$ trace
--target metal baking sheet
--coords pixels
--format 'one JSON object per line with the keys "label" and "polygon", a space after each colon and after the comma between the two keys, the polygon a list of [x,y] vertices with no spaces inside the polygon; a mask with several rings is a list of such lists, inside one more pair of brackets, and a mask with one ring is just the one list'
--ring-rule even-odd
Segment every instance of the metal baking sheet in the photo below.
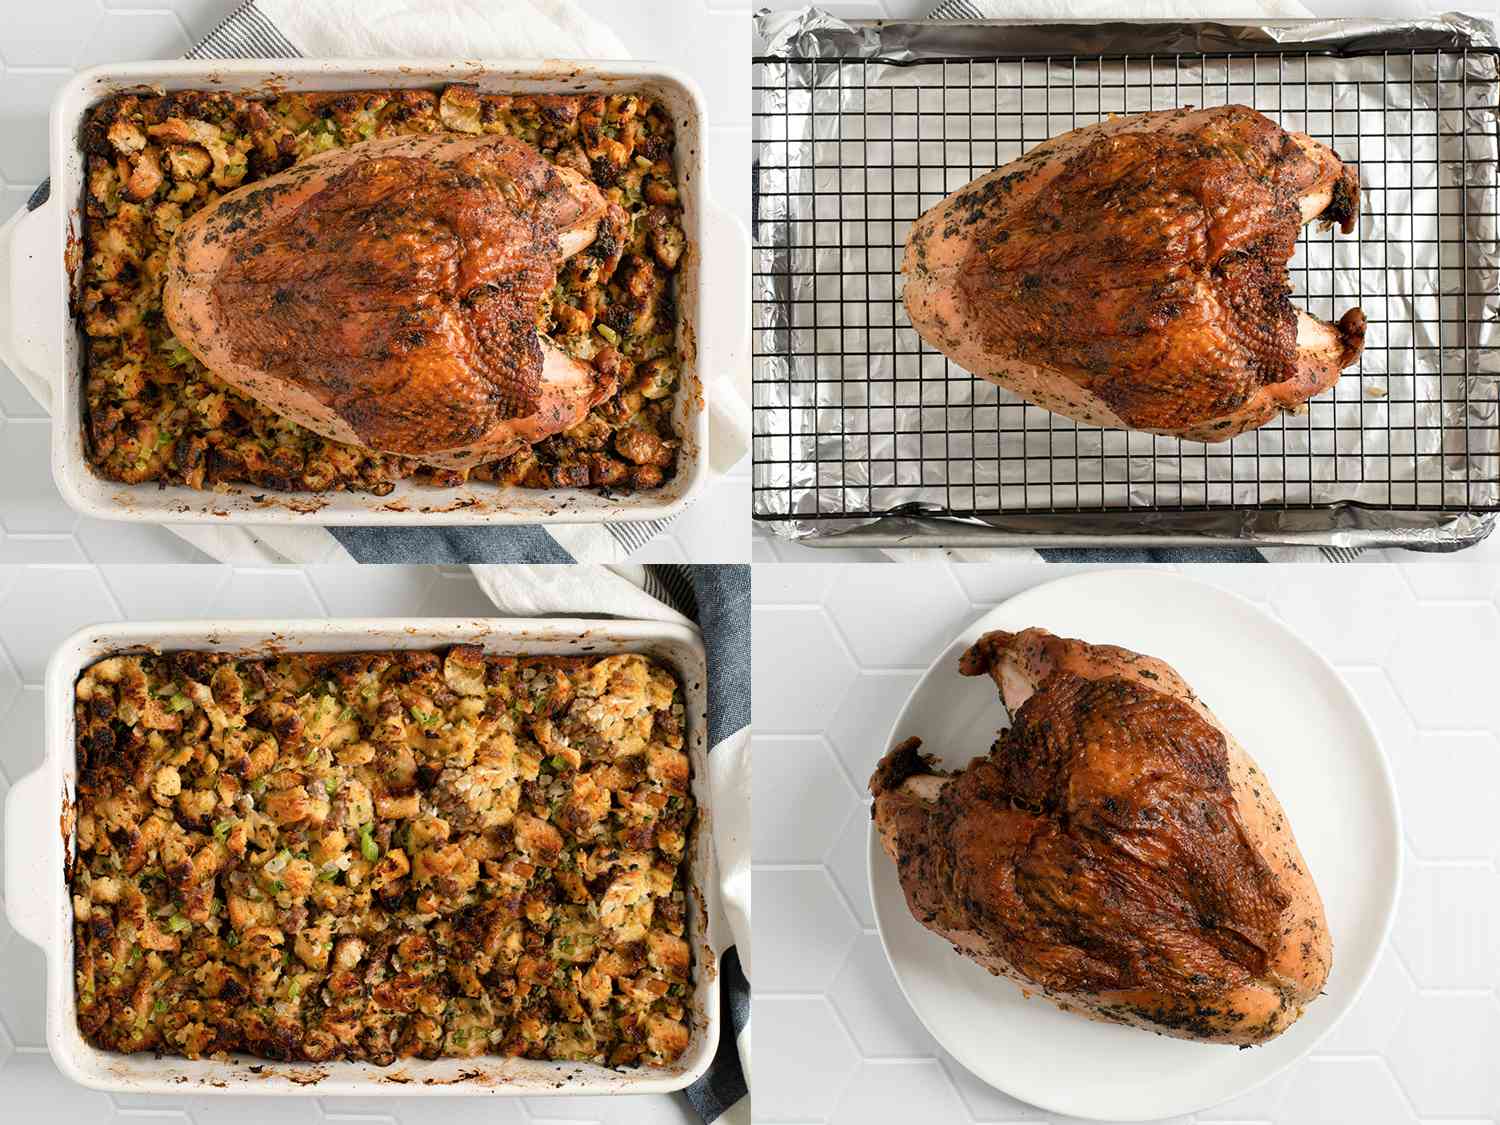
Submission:
{"label": "metal baking sheet", "polygon": [[[1458,14],[1408,22],[1357,20],[1180,23],[846,22],[812,9],[758,16],[753,82],[755,137],[755,420],[754,517],[776,533],[815,545],[1188,544],[1224,541],[1454,550],[1485,538],[1500,511],[1500,241],[1496,241],[1500,46],[1490,22]],[[901,249],[911,221],[950,192],[1049,137],[1118,113],[1230,102],[1245,103],[1327,143],[1360,168],[1363,196],[1360,228],[1349,237],[1310,225],[1291,263],[1294,301],[1329,320],[1358,303],[1369,320],[1365,354],[1331,392],[1256,431],[1217,445],[1077,425],[968,375],[919,339],[901,308]]]}

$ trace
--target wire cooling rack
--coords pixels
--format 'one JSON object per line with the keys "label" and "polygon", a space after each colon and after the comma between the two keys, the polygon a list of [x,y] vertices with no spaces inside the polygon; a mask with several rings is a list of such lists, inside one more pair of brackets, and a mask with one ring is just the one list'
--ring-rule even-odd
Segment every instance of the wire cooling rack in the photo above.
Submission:
{"label": "wire cooling rack", "polygon": [[[753,60],[756,194],[754,518],[808,535],[897,513],[959,517],[1076,515],[1067,525],[1085,531],[1104,513],[1313,511],[1355,508],[1407,512],[1500,512],[1500,344],[1497,340],[1497,51],[1465,49],[1334,55],[1312,50],[1212,54]],[[1079,425],[968,375],[916,336],[902,306],[902,247],[911,222],[947,194],[1059,133],[1126,112],[1241,103],[1328,144],[1360,170],[1363,212],[1355,235],[1307,226],[1290,267],[1295,302],[1328,321],[1357,304],[1369,322],[1362,360],[1306,408],[1225,443],[1213,444]]]}

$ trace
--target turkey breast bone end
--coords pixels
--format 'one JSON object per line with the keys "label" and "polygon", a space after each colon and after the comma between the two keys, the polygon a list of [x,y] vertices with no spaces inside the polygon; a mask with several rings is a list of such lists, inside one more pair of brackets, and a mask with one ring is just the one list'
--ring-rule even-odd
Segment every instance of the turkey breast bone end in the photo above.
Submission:
{"label": "turkey breast bone end", "polygon": [[581,174],[552,164],[522,141],[506,136],[469,137],[438,134],[371,141],[311,157],[280,174],[244,186],[188,218],[173,237],[164,292],[165,315],[177,339],[217,376],[283,416],[330,439],[443,467],[462,468],[500,458],[575,424],[615,389],[610,381],[539,336],[535,322],[563,261],[590,244],[615,209]]}

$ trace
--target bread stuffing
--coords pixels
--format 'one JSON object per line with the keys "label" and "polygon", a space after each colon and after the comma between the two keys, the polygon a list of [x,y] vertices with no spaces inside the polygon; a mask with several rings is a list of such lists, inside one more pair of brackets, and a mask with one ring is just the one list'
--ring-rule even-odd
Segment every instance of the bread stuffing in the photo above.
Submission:
{"label": "bread stuffing", "polygon": [[448,650],[237,657],[201,652],[112,656],[89,667],[76,683],[77,850],[71,873],[78,1028],[90,1044],[109,1050],[221,1059],[234,1051],[273,1060],[311,1061],[500,1056],[592,1062],[616,1067],[668,1065],[685,1052],[695,1023],[689,1005],[694,960],[687,940],[687,862],[695,820],[680,686],[670,671],[641,655],[576,658],[494,657],[463,645]]}

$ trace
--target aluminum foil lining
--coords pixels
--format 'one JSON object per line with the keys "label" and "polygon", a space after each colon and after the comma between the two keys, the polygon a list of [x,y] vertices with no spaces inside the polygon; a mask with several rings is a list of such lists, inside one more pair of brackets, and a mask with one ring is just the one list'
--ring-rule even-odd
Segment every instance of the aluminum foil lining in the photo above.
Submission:
{"label": "aluminum foil lining", "polygon": [[[1367,19],[1196,23],[847,22],[813,9],[759,16],[754,69],[754,514],[781,536],[849,545],[1176,544],[1221,541],[1456,549],[1486,537],[1500,508],[1500,89],[1495,26],[1462,14],[1405,22]],[[918,338],[901,308],[901,251],[910,222],[944,196],[1049,137],[1123,112],[1240,102],[1327,143],[1361,170],[1362,218],[1353,236],[1309,226],[1290,265],[1295,302],[1327,320],[1358,304],[1369,319],[1365,354],[1332,391],[1261,429],[1217,446],[1076,425],[963,372]]]}

